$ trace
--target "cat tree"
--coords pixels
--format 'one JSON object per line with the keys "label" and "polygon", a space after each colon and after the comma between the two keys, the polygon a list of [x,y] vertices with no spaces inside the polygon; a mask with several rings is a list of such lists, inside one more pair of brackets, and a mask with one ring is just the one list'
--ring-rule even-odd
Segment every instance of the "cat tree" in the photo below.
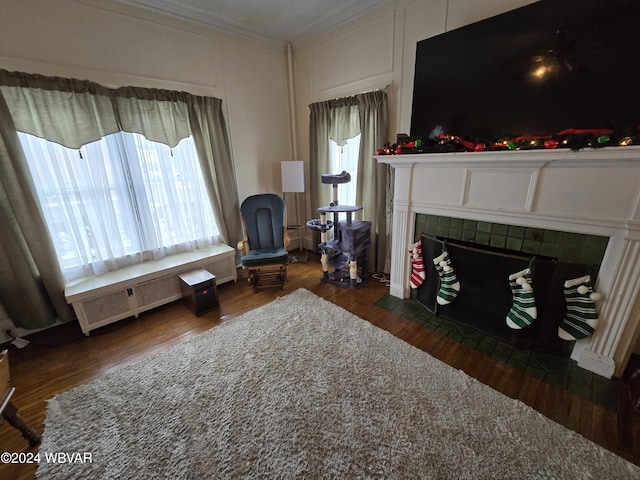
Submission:
{"label": "cat tree", "polygon": [[[327,282],[354,289],[360,286],[364,281],[366,270],[366,255],[370,242],[371,222],[353,219],[353,213],[362,210],[363,206],[338,205],[338,185],[350,182],[351,178],[348,172],[344,171],[339,174],[322,174],[322,184],[332,184],[333,200],[330,205],[321,207],[317,209],[320,214],[320,219],[314,219],[307,222],[309,228],[319,231],[321,235],[321,243],[318,245],[321,251],[321,261],[323,272],[321,280]],[[333,238],[328,239],[328,231],[334,228]],[[339,214],[345,214],[346,218],[341,220]],[[328,213],[332,214],[332,220],[327,219]],[[333,271],[329,272],[332,266]]]}

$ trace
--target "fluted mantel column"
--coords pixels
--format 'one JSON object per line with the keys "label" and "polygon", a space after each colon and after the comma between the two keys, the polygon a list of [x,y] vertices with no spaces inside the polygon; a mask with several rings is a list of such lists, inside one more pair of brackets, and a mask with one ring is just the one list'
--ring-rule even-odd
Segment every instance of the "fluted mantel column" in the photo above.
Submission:
{"label": "fluted mantel column", "polygon": [[607,377],[622,375],[624,368],[638,336],[639,323],[636,319],[640,318],[640,242],[616,237],[611,238],[607,253],[617,257],[611,261],[619,266],[616,270],[609,268],[609,263],[605,264],[607,278],[603,278],[597,286],[606,289],[608,297],[596,307],[599,313],[599,325],[591,340],[580,349],[576,348],[572,357],[578,360],[578,365]]}

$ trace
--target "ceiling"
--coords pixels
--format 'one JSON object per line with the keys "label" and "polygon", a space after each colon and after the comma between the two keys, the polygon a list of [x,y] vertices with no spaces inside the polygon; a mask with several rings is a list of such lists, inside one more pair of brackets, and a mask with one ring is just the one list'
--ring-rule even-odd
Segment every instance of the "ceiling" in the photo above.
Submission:
{"label": "ceiling", "polygon": [[392,2],[395,0],[118,0],[121,2],[167,14],[225,31],[242,35],[260,41],[280,46],[288,44],[297,45],[325,31],[338,26],[381,6]]}

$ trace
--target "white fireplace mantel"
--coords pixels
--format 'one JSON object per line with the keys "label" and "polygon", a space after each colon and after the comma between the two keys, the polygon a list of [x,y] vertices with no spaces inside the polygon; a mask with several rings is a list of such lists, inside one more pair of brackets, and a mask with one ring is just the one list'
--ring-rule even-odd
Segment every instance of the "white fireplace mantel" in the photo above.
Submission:
{"label": "white fireplace mantel", "polygon": [[408,248],[415,235],[415,214],[419,213],[604,236],[610,237],[595,289],[603,295],[603,300],[597,304],[600,320],[594,336],[575,343],[572,356],[580,366],[608,378],[621,375],[640,331],[640,147],[630,146],[583,150],[576,152],[567,149],[488,152],[467,152],[376,156],[377,162],[391,165],[394,169],[393,229],[390,293],[398,298],[408,298],[410,267]]}

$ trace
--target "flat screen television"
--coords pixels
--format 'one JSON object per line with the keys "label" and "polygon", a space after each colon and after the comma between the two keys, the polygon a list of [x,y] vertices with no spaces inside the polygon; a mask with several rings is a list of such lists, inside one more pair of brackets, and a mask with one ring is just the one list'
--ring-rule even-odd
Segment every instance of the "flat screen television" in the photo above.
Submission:
{"label": "flat screen television", "polygon": [[554,135],[566,129],[612,129],[618,137],[637,131],[640,124],[640,0],[544,0],[420,41],[417,46],[410,136],[417,138],[432,138],[436,133],[458,136],[472,142],[489,144],[509,137]]}

